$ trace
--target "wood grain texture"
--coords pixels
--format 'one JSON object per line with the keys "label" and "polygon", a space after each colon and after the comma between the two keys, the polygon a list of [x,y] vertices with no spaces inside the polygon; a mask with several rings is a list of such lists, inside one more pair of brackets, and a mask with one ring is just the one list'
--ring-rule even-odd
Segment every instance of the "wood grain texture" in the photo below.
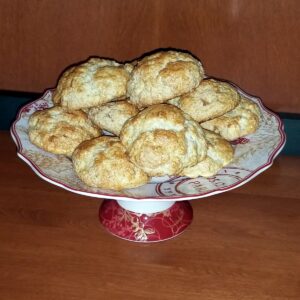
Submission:
{"label": "wood grain texture", "polygon": [[15,147],[7,132],[0,132],[0,246],[0,291],[1,299],[13,300],[108,299],[165,299],[248,300],[252,299],[267,300],[300,299],[300,187],[298,182],[300,174],[300,158],[280,156],[272,167],[245,185],[235,190],[205,199],[192,201],[194,212],[194,221],[187,231],[177,238],[169,241],[155,244],[140,244],[127,242],[111,236],[101,228],[97,216],[100,200],[77,195],[54,186],[38,178],[28,166],[16,157]]}
{"label": "wood grain texture", "polygon": [[1,38],[0,57],[0,89],[31,91],[42,91],[46,88],[55,86],[59,74],[69,65],[85,59],[92,54],[122,60],[130,60],[156,48],[171,47],[189,50],[203,61],[207,73],[213,76],[230,80],[237,84],[251,94],[260,96],[267,106],[277,111],[300,112],[300,101],[297,93],[300,74],[299,36],[300,28],[300,2],[296,0],[255,0],[251,1],[243,0],[154,0],[150,1],[130,0],[75,0],[71,1],[51,0],[0,0],[0,34]]}

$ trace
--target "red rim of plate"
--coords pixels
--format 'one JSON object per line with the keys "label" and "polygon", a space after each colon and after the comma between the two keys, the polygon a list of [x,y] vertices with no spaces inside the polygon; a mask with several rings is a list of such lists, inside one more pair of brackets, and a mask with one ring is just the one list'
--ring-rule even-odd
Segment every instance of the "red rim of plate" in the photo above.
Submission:
{"label": "red rim of plate", "polygon": [[[76,189],[63,182],[53,179],[48,176],[28,157],[22,153],[23,148],[22,143],[16,131],[16,124],[21,118],[22,114],[27,107],[40,100],[44,100],[48,93],[52,93],[55,89],[47,89],[41,97],[27,104],[20,109],[15,120],[10,129],[11,135],[17,147],[17,154],[21,159],[27,163],[38,176],[47,181],[66,190],[82,195],[96,198],[132,201],[148,200],[149,201],[157,200],[164,201],[180,201],[197,199],[214,195],[234,189],[246,183],[270,167],[276,157],[284,147],[286,140],[286,136],[284,132],[284,125],[280,118],[272,111],[264,106],[260,98],[249,95],[234,84],[230,83],[230,84],[234,85],[240,93],[248,98],[257,100],[262,110],[275,117],[278,123],[278,131],[280,134],[281,140],[270,155],[267,162],[251,172],[250,174],[246,176],[241,180],[231,185],[222,188],[218,188],[205,193],[182,196],[166,196],[144,197],[132,197],[125,195],[116,195],[108,193],[104,193],[88,192]],[[152,183],[156,185],[155,189],[158,194],[160,194],[160,186],[164,183]],[[174,180],[173,178],[168,181]]]}

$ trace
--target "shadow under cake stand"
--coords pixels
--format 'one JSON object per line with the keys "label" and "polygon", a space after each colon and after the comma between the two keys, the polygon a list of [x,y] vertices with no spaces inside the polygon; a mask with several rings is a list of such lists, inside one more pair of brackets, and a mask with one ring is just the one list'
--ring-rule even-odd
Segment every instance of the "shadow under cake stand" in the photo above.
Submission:
{"label": "shadow under cake stand", "polygon": [[261,111],[260,126],[255,133],[232,142],[235,152],[233,161],[214,176],[207,178],[200,177],[193,179],[182,177],[176,177],[152,178],[151,182],[140,187],[119,192],[88,187],[81,182],[73,170],[72,163],[67,157],[46,152],[33,145],[28,139],[28,120],[31,114],[38,110],[53,107],[52,96],[53,90],[47,90],[42,97],[24,106],[19,112],[10,130],[13,139],[17,146],[17,155],[30,166],[38,176],[55,185],[77,194],[104,199],[99,210],[99,217],[102,224],[110,233],[123,239],[138,242],[157,242],[172,238],[182,233],[190,224],[193,218],[193,213],[190,201],[225,192],[245,184],[271,166],[275,158],[280,152],[284,146],[286,139],[282,123],[278,116],[266,108],[262,103],[260,99],[247,94],[237,87],[240,94],[259,105]]}

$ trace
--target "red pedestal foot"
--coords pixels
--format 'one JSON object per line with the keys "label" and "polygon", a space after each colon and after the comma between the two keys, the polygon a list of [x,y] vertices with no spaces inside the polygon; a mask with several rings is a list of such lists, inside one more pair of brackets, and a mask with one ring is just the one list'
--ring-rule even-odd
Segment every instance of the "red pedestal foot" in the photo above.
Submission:
{"label": "red pedestal foot", "polygon": [[160,212],[150,213],[137,213],[127,210],[122,207],[114,200],[104,200],[99,211],[99,216],[101,224],[112,234],[123,239],[136,242],[154,242],[163,241],[175,237],[184,231],[191,223],[193,216],[192,208],[188,201],[180,201],[176,202],[169,208]]}

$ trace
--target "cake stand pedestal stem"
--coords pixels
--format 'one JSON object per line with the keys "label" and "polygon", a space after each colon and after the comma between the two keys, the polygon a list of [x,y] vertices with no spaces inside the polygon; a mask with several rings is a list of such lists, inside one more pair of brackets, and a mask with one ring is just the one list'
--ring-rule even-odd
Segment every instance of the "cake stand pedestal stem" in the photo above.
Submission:
{"label": "cake stand pedestal stem", "polygon": [[191,205],[188,201],[180,201],[176,202],[172,201],[161,201],[157,200],[151,201],[128,201],[104,200],[101,205],[99,211],[99,218],[102,225],[112,234],[123,239],[136,242],[155,242],[167,240],[177,236],[183,232],[190,224],[193,218],[193,213]]}

